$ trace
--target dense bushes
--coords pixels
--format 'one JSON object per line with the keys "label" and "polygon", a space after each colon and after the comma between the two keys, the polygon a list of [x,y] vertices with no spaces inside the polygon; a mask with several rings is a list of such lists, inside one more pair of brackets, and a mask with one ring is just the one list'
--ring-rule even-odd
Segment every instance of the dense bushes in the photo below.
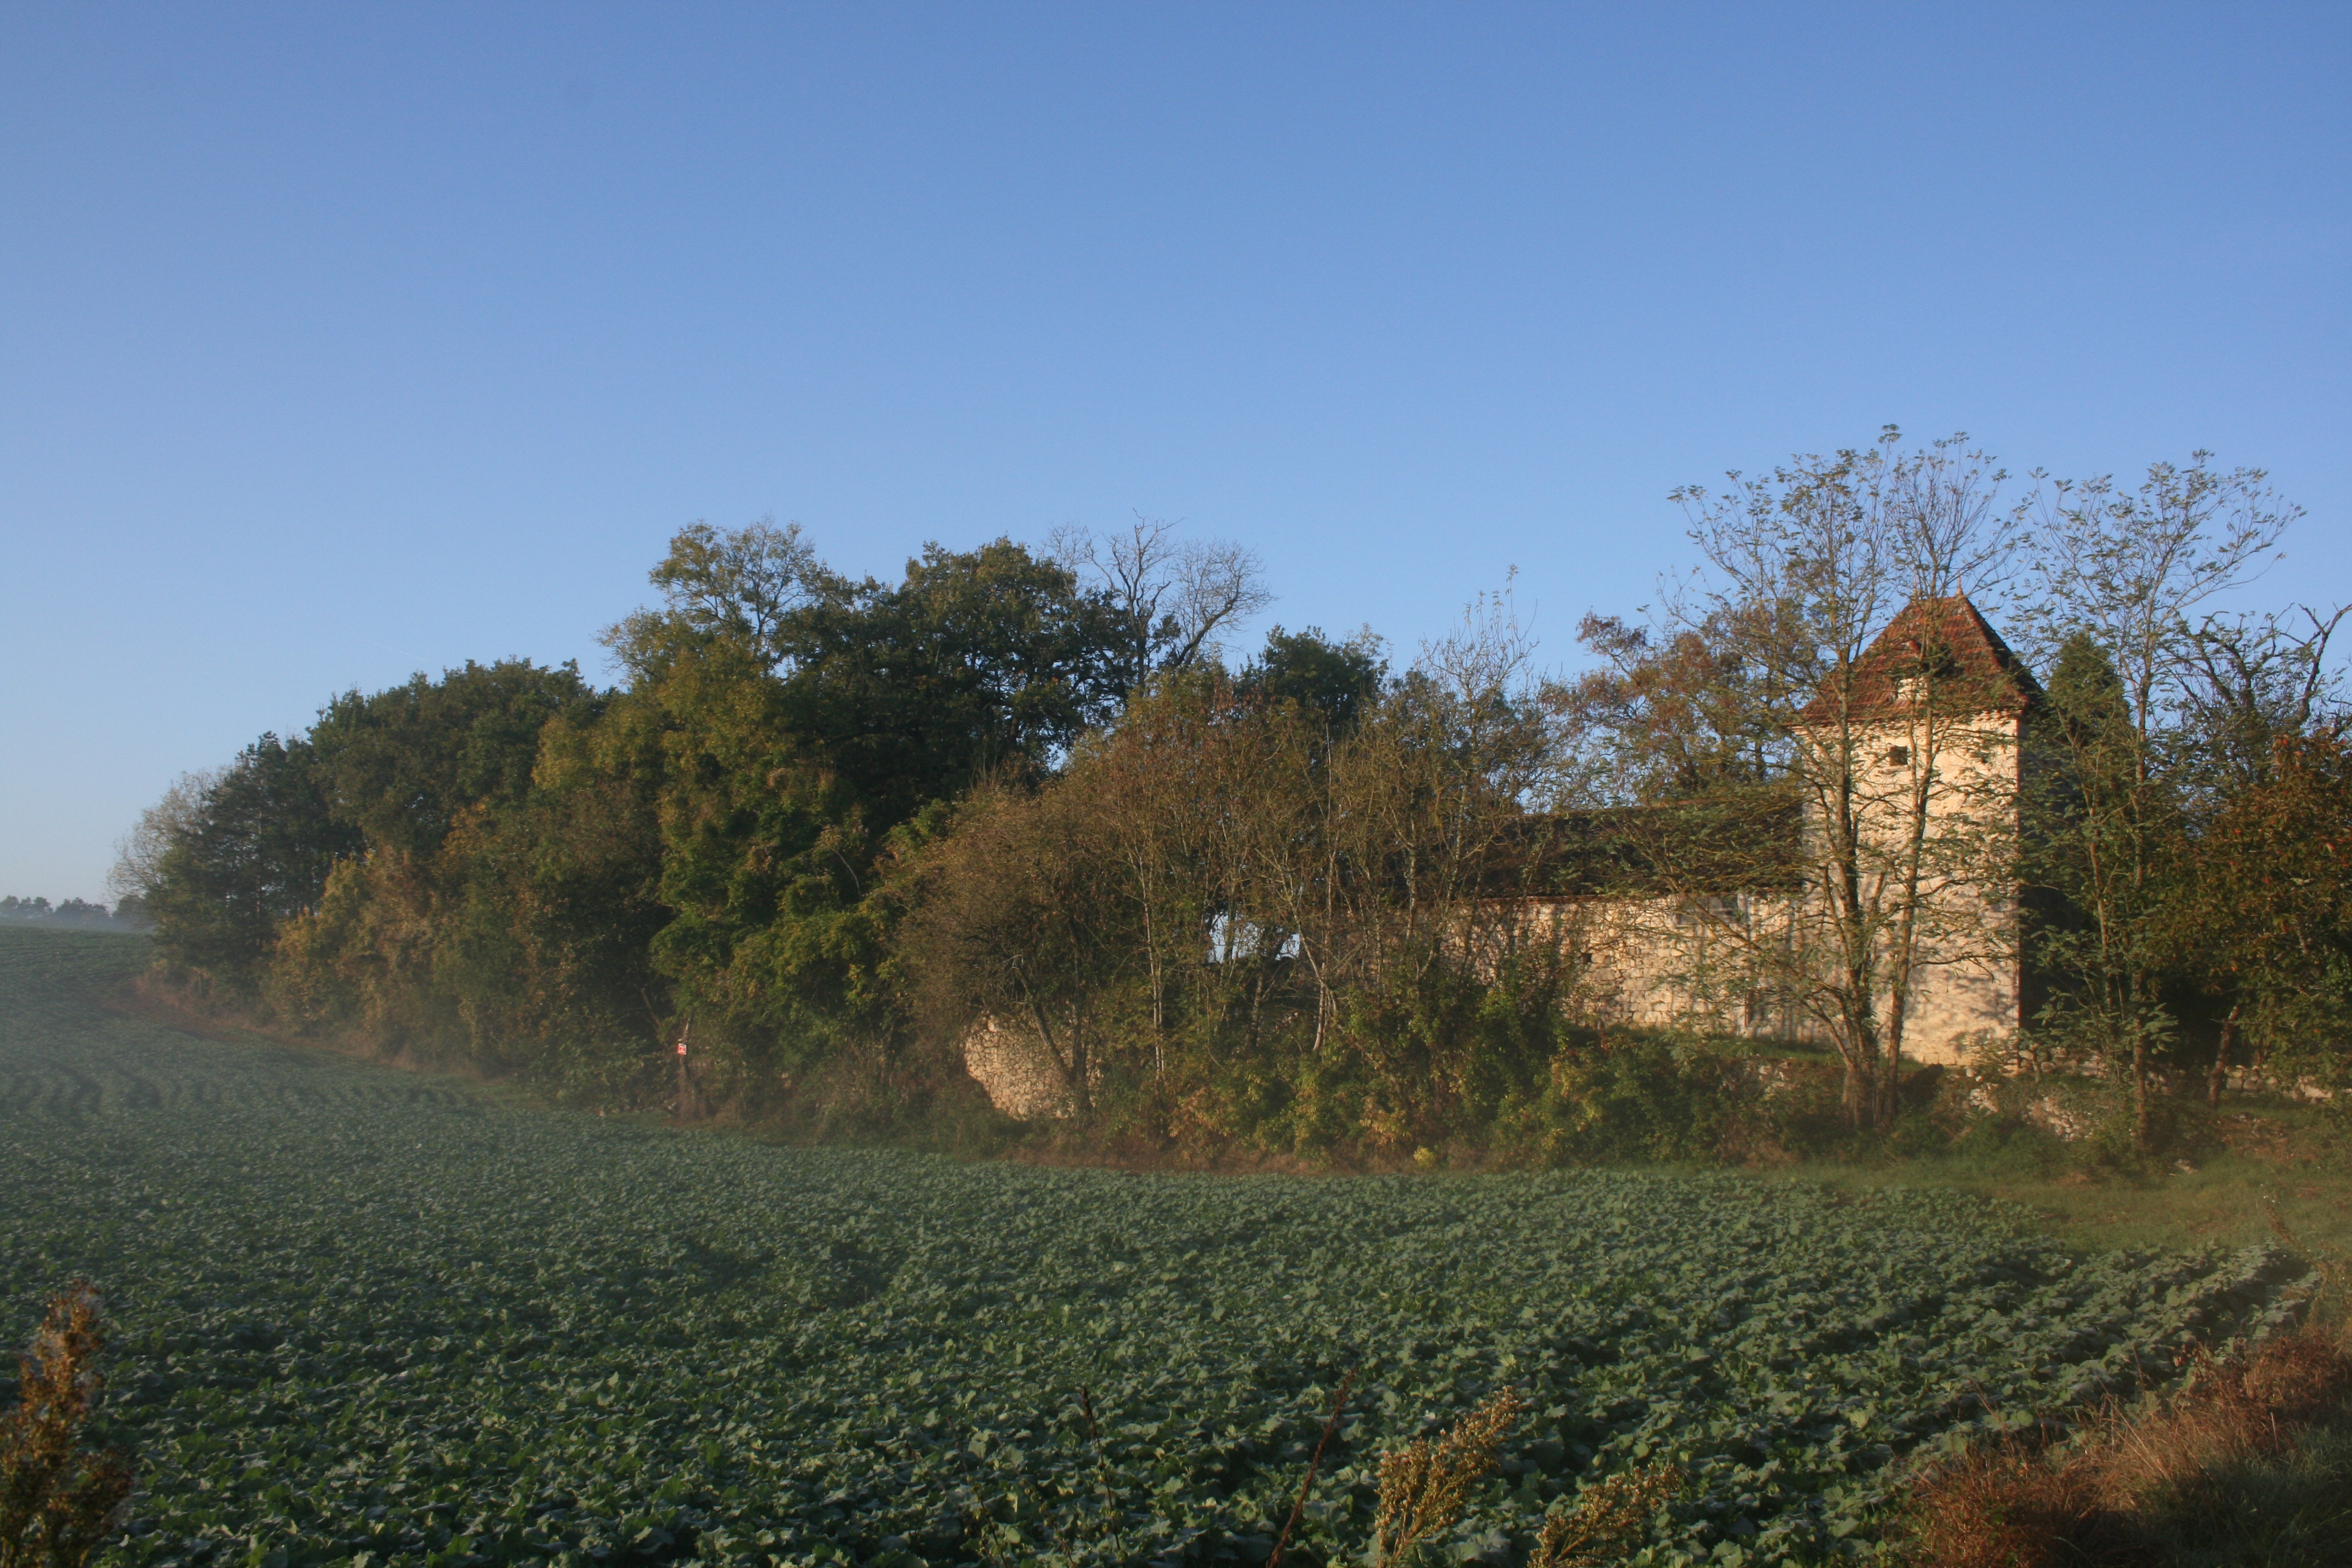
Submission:
{"label": "dense bushes", "polygon": [[1318,1154],[1344,1145],[1398,1150],[1480,1133],[1509,1107],[1538,1094],[1578,1009],[1575,963],[1559,942],[1528,939],[1517,899],[1525,869],[1515,851],[1528,800],[1547,791],[1556,748],[1524,679],[1526,646],[1496,606],[1394,681],[1360,663],[1350,684],[1323,680],[1306,697],[1286,693],[1272,658],[1234,679],[1213,670],[1171,674],[1133,698],[1119,721],[1087,739],[1045,787],[995,784],[966,801],[918,866],[897,957],[920,998],[928,1039],[942,1049],[983,1018],[1027,1033],[1061,1074],[1072,1106],[1137,1131]]}
{"label": "dense bushes", "polygon": [[[1888,685],[1874,577],[1828,639],[1786,603],[1727,592],[1668,637],[1594,617],[1583,636],[1606,664],[1570,687],[1545,685],[1506,603],[1481,602],[1457,633],[1391,672],[1374,640],[1275,629],[1256,658],[1229,667],[1216,636],[1264,598],[1244,552],[1177,549],[1156,524],[1044,556],[1003,539],[962,553],[930,546],[895,584],[834,574],[793,529],[684,530],[652,576],[664,600],[612,629],[621,688],[515,660],[334,700],[306,735],[262,738],[223,771],[184,779],[133,835],[119,890],[145,903],[164,963],[186,984],[288,1027],[533,1078],[587,1101],[657,1104],[685,1083],[700,1108],[876,1129],[971,1104],[961,1047],[982,1027],[1026,1037],[1087,1136],[1321,1159],[1458,1149],[1524,1160],[1750,1158],[1856,1136],[1886,1149],[1929,1133],[1899,1079],[1906,979],[1937,921],[1974,920],[1977,957],[2036,963],[2040,1001],[2014,1059],[2137,1084],[2131,1142],[2144,1155],[2161,1132],[2149,1083],[2259,1061],[2289,1078],[2336,1073],[2352,1006],[2352,767],[2325,664],[2327,623],[2189,621],[2164,580],[2109,594],[2110,625],[2065,620],[2059,597],[2020,612],[2056,664],[2021,790],[1975,837],[1891,856],[1856,828],[1843,860],[1815,854],[1820,802],[1859,799],[1867,726],[1790,741],[1829,701]],[[1837,886],[1915,889],[1860,901],[1800,942],[1738,931],[1756,963],[1710,977],[1751,1016],[1809,1017],[1845,1071],[1794,1068],[1779,1082],[1711,1049],[1619,1029],[1573,930],[1593,896],[1639,889],[1727,933],[1758,879],[1825,910]],[[2192,589],[2267,539],[2255,476],[2155,477],[2143,509],[2075,496],[2053,535],[2118,558],[2197,536],[2223,496],[2254,509]],[[1754,492],[1835,531],[1863,515],[1891,542],[1909,537],[1892,479],[1974,484],[1939,447],[1927,458],[1843,453]],[[2025,944],[1922,893],[1978,849],[2016,869],[2030,896]],[[1711,511],[1703,542],[1757,544],[1755,592],[1826,594],[1771,521]],[[1569,825],[1617,825],[1560,859]]]}

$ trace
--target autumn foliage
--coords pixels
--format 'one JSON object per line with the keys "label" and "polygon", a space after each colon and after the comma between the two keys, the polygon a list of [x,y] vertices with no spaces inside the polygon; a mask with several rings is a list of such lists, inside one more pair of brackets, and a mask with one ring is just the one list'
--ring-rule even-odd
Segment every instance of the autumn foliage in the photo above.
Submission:
{"label": "autumn foliage", "polygon": [[105,1345],[100,1299],[88,1281],[79,1281],[56,1298],[20,1364],[19,1401],[0,1434],[0,1568],[81,1568],[106,1541],[133,1485],[130,1459],[120,1450],[91,1451],[82,1445],[82,1432],[103,1386],[93,1364]]}

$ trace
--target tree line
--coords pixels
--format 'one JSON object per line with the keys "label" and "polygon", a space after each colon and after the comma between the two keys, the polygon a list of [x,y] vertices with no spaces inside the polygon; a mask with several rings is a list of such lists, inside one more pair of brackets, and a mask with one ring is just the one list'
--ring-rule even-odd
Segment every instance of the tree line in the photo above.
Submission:
{"label": "tree line", "polygon": [[121,898],[111,911],[106,904],[68,898],[53,905],[46,897],[23,898],[12,895],[0,899],[0,921],[38,926],[141,931],[148,927],[142,903],[136,893]]}
{"label": "tree line", "polygon": [[[684,1040],[706,1104],[876,1127],[970,1096],[959,1051],[975,1027],[1013,1029],[1043,1053],[1079,1122],[1108,1134],[1313,1151],[1507,1136],[1558,1149],[1672,1079],[1717,1071],[1687,1047],[1609,1028],[1589,951],[1559,915],[1635,893],[1692,911],[1690,985],[1771,998],[1843,1062],[1843,1117],[1866,1128],[1895,1118],[1906,984],[1960,932],[1947,889],[1991,866],[2027,892],[2016,958],[2043,978],[2021,1037],[1987,1044],[2044,1066],[2095,1063],[2148,1101],[2167,1075],[2261,1055],[2284,1071],[2332,1072],[2352,993],[2352,783],[2321,615],[2222,615],[2294,517],[2257,472],[2157,465],[2138,490],[2035,478],[2024,500],[2001,500],[2006,474],[1958,440],[1911,449],[1891,430],[1878,443],[1682,495],[1700,562],[1643,622],[1588,616],[1584,674],[1547,678],[1505,595],[1396,668],[1377,637],[1275,629],[1245,657],[1233,641],[1268,601],[1255,557],[1146,521],[1116,535],[925,550],[895,583],[835,573],[795,525],[684,529],[650,575],[659,599],[607,633],[619,684],[515,659],[334,699],[300,736],[264,735],[218,772],[187,776],[141,819],[117,875],[152,916],[161,961],[190,986],[286,1025],[529,1074],[585,1101],[654,1101]],[[1864,655],[1906,605],[1965,593],[1998,603],[2042,676],[2023,789],[1994,801],[1931,765],[1888,784],[1865,719],[1894,680],[1916,721],[1969,713],[1973,694],[1928,621],[1895,672]],[[1726,889],[1789,889],[1777,926]]]}

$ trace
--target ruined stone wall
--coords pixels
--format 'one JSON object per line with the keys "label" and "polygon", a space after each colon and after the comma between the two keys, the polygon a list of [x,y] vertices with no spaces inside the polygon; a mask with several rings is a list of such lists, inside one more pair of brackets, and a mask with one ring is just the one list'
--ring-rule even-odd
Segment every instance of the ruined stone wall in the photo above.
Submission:
{"label": "ruined stone wall", "polygon": [[[1482,906],[1464,921],[1464,940],[1480,945],[1490,969],[1517,943],[1548,942],[1577,961],[1571,1003],[1589,1021],[1822,1043],[1822,1027],[1786,998],[1741,987],[1743,966],[1725,931],[1735,921],[1762,941],[1807,922],[1810,911],[1801,896],[1750,893],[1696,908],[1669,898],[1566,898]],[[1906,1058],[1930,1064],[1961,1065],[1984,1046],[2013,1037],[2021,1024],[2016,900],[2011,866],[2021,731],[2017,714],[1988,713],[1957,726],[1945,715],[1929,810],[1937,862],[1930,868],[1929,917],[1913,973],[1904,1045]],[[983,1019],[963,1041],[964,1064],[1001,1111],[1025,1121],[1065,1118],[1073,1110],[1065,1077],[1034,1028]],[[1865,737],[1857,781],[1864,833],[1896,835],[1926,731],[1920,721],[1897,718]]]}
{"label": "ruined stone wall", "polygon": [[[1034,1027],[1025,1028],[984,1016],[966,1033],[961,1047],[966,1070],[983,1088],[996,1110],[1023,1121],[1068,1118],[1074,1109],[1066,1075]],[[1099,1081],[1098,1067],[1092,1077]]]}
{"label": "ruined stone wall", "polygon": [[[1819,1023],[1785,999],[1738,984],[1740,964],[1717,952],[1727,944],[1711,928],[1727,917],[1723,910],[1697,915],[1669,900],[1582,900],[1532,901],[1528,910],[1528,931],[1549,930],[1581,963],[1571,1004],[1590,1022],[1825,1044]],[[1906,1016],[1905,1057],[1925,1063],[1962,1064],[1989,1038],[2006,1037],[2019,1026],[2017,991],[2010,972],[1999,962],[1970,956],[1920,965],[1915,973]],[[1767,927],[1801,913],[1786,900],[1755,898],[1742,900],[1745,917]]]}

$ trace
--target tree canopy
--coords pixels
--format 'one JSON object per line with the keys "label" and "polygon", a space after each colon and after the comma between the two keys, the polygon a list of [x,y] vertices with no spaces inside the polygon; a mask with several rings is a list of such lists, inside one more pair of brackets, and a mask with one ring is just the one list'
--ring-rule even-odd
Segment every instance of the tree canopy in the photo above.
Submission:
{"label": "tree canopy", "polygon": [[[2294,516],[2257,472],[2157,464],[2140,488],[2036,479],[2028,496],[1962,438],[1910,447],[1891,429],[1877,443],[1681,492],[1699,566],[1664,584],[1651,616],[1585,616],[1580,671],[1546,673],[1504,595],[1393,668],[1380,638],[1273,627],[1245,653],[1237,637],[1268,599],[1253,553],[1146,519],[1118,533],[926,547],[891,581],[835,572],[796,524],[683,528],[648,574],[655,599],[607,632],[619,684],[512,658],[332,697],[303,735],[263,735],[224,767],[179,780],[127,838],[113,891],[153,921],[160,955],[181,975],[293,1026],[537,1076],[598,1104],[647,1095],[686,1045],[709,1103],[886,1121],[960,1081],[960,1041],[1012,1019],[1045,1043],[1072,1107],[1162,1136],[1399,1148],[1626,1082],[1606,1044],[1612,999],[1591,966],[1595,909],[1613,899],[1673,909],[1691,984],[1755,1028],[1801,1032],[1835,1047],[1854,1124],[1893,1118],[1918,975],[1955,958],[2026,963],[2038,991],[2011,1047],[2028,1060],[2103,1063],[2147,1100],[2163,1065],[2263,1062],[2340,1077],[2352,1016],[2352,874],[2336,875],[2347,770],[2326,613],[2219,614],[2214,595],[2248,578]],[[2013,655],[1975,607],[1992,598],[2026,639]],[[1986,915],[1994,884],[2022,893],[2023,926]],[[2022,770],[1965,766],[2017,739]]]}

